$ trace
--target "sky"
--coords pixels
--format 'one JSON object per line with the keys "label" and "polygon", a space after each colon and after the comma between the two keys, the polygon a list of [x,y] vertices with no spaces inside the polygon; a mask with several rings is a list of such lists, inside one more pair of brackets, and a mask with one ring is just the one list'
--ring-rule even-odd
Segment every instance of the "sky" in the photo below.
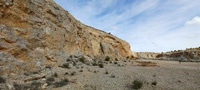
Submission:
{"label": "sky", "polygon": [[200,47],[200,0],[53,0],[58,4],[66,10],[71,14],[78,20],[87,25],[110,33],[128,42],[131,46],[131,50],[137,52],[165,52],[173,50],[183,50],[189,48]]}

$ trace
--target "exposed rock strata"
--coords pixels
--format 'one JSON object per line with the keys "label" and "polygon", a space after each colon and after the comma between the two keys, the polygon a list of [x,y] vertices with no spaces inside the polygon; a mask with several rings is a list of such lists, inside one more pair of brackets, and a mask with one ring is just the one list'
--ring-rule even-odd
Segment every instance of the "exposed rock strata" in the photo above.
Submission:
{"label": "exposed rock strata", "polygon": [[171,52],[160,54],[156,56],[157,59],[166,60],[172,60],[183,61],[187,61],[200,62],[200,50],[182,50],[184,51],[179,51]]}
{"label": "exposed rock strata", "polygon": [[149,59],[153,60],[151,59],[160,60],[167,60],[178,61],[182,60],[181,61],[191,62],[192,61],[196,62],[200,62],[200,48],[193,48],[195,49],[185,50],[181,50],[175,51],[177,50],[173,51],[172,51],[164,53],[159,53],[143,52],[138,52],[134,53],[135,57],[137,57],[139,59]]}

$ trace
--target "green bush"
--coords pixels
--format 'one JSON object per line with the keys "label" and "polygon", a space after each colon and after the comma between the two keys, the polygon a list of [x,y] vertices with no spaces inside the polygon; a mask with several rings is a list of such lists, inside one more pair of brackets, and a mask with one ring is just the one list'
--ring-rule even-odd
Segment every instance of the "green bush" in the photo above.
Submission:
{"label": "green bush", "polygon": [[80,62],[85,63],[86,61],[85,62],[85,57],[83,56],[79,58],[79,60]]}
{"label": "green bush", "polygon": [[138,80],[135,80],[131,83],[133,83],[133,89],[140,89],[141,88],[143,84],[142,81]]}
{"label": "green bush", "polygon": [[100,64],[99,65],[100,68],[104,68],[104,66],[102,63]]}
{"label": "green bush", "polygon": [[110,57],[108,56],[106,56],[105,61],[109,61],[110,59]]}
{"label": "green bush", "polygon": [[152,81],[152,85],[155,85],[153,86],[157,85],[157,83],[155,80],[153,83]]}

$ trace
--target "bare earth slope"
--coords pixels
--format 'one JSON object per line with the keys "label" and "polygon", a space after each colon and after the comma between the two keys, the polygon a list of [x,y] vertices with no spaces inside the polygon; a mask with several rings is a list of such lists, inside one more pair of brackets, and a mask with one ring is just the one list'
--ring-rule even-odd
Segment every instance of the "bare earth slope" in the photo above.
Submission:
{"label": "bare earth slope", "polygon": [[108,56],[115,60],[119,60],[127,58],[131,58],[132,54],[130,50],[130,45],[126,42],[110,34],[104,32],[85,25],[76,20],[73,16],[59,6],[52,0],[0,0],[0,64],[1,76],[7,77],[17,80],[22,78],[15,75],[22,75],[25,73],[32,73],[37,72],[43,70],[45,66],[49,66],[60,65],[70,57],[68,56],[74,56],[78,57],[85,56],[89,61],[98,60],[104,60],[106,56]]}

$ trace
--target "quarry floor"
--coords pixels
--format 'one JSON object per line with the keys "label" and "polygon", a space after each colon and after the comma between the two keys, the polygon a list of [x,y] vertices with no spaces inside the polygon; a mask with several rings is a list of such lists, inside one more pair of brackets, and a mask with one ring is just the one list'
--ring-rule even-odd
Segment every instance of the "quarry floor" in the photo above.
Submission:
{"label": "quarry floor", "polygon": [[200,63],[188,62],[184,62],[180,63],[176,61],[170,61],[150,60],[132,60],[128,61],[119,61],[110,63],[110,62],[105,63],[103,69],[98,66],[90,66],[86,65],[83,67],[79,69],[75,68],[71,68],[70,71],[76,71],[76,73],[72,75],[66,75],[62,77],[66,77],[69,81],[70,82],[66,85],[61,87],[56,88],[52,88],[52,90],[134,90],[134,85],[132,82],[135,80],[141,81],[143,83],[141,88],[139,89],[142,90],[200,90]]}

